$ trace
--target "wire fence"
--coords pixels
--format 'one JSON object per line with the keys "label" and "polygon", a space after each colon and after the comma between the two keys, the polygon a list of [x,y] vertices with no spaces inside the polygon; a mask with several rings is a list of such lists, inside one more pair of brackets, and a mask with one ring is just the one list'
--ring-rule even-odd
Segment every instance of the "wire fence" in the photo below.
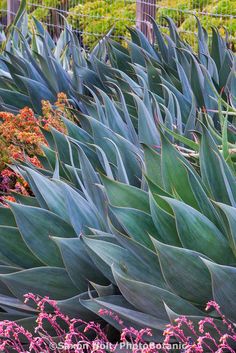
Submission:
{"label": "wire fence", "polygon": [[[236,42],[236,0],[34,0],[32,1],[28,0],[28,11],[30,15],[35,17],[45,24],[55,38],[59,36],[65,17],[72,26],[74,31],[77,31],[83,41],[84,46],[88,47],[92,46],[114,26],[112,36],[120,40],[128,36],[127,26],[133,26],[135,25],[143,30],[146,25],[146,19],[144,13],[148,7],[152,16],[156,15],[158,22],[164,27],[167,25],[162,16],[170,16],[178,26],[181,33],[188,40],[193,42],[196,38],[196,22],[193,15],[198,16],[204,26],[208,29],[213,25],[219,28],[224,33],[224,26],[228,30],[230,38]],[[0,0],[2,19],[2,23],[6,24],[6,14],[12,9],[4,8],[4,4],[20,0]]]}

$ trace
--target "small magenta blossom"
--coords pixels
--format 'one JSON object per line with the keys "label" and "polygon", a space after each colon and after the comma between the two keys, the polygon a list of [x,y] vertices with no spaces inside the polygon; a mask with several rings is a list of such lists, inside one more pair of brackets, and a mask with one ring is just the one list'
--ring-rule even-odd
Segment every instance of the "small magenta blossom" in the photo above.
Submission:
{"label": "small magenta blossom", "polygon": [[[218,304],[212,301],[207,304],[206,310],[213,310],[217,313],[222,324],[220,329],[213,317],[206,317],[195,324],[185,316],[177,318],[173,324],[167,325],[166,329],[163,334],[163,340],[162,344],[155,345],[146,343],[148,336],[150,341],[153,334],[151,328],[145,328],[138,330],[132,327],[126,328],[123,321],[118,315],[107,309],[102,309],[97,313],[101,316],[108,316],[121,326],[121,333],[117,343],[111,343],[105,332],[98,323],[92,321],[90,322],[75,318],[71,319],[60,311],[56,302],[47,297],[41,297],[30,293],[25,296],[25,303],[32,302],[38,311],[34,335],[15,322],[9,321],[0,321],[0,352],[10,353],[99,353],[116,352],[120,345],[132,347],[126,352],[133,353],[166,353],[171,352],[172,348],[171,344],[174,342],[181,344],[181,353],[202,353],[206,352],[215,353],[235,353],[236,341],[236,333],[234,324],[222,313]],[[211,333],[207,331],[211,328]]]}

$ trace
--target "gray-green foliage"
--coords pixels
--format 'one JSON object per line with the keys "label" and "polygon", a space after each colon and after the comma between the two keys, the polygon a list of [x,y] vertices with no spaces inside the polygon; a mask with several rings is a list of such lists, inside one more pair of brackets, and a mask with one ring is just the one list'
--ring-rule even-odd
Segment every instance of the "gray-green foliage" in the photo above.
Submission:
{"label": "gray-green foliage", "polygon": [[[206,32],[198,22],[199,51],[196,55],[190,46],[181,40],[174,24],[170,18],[166,18],[170,32],[170,36],[162,34],[157,24],[153,23],[155,38],[155,45],[151,45],[142,33],[137,30],[130,28],[132,40],[127,42],[127,49],[109,39],[105,38],[88,54],[81,48],[78,39],[67,23],[56,45],[48,33],[35,18],[33,33],[28,30],[27,16],[22,5],[22,10],[18,15],[14,24],[9,31],[5,47],[0,59],[1,77],[0,89],[1,105],[2,110],[15,110],[26,105],[32,107],[39,115],[41,111],[41,99],[47,99],[55,103],[57,93],[62,92],[66,93],[71,102],[85,114],[90,113],[80,94],[91,95],[89,89],[96,87],[109,94],[116,89],[115,83],[122,91],[130,112],[135,113],[137,103],[129,93],[133,91],[140,97],[148,92],[152,94],[153,99],[159,103],[161,112],[166,118],[166,123],[172,128],[171,120],[175,115],[175,125],[181,134],[185,134],[185,130],[190,130],[195,127],[196,113],[196,108],[206,108],[217,125],[217,115],[211,111],[218,109],[218,97],[224,90],[222,98],[235,107],[235,55],[227,47],[227,43],[220,36],[216,29],[213,29],[212,48],[209,48]],[[111,88],[105,81],[115,84]]]}
{"label": "gray-green foliage", "polygon": [[[110,128],[104,106],[97,97],[96,109],[103,115],[103,123],[99,117],[79,115],[84,128],[64,119],[68,129],[68,136],[52,129],[51,149],[56,151],[54,164],[59,163],[60,175],[48,166],[47,156],[42,161],[46,168],[37,169],[31,165],[17,165],[18,170],[29,183],[35,196],[33,203],[28,197],[22,197],[20,203],[10,203],[10,209],[2,209],[0,233],[1,241],[0,257],[1,263],[0,302],[6,313],[2,316],[6,319],[14,308],[15,318],[26,318],[25,323],[29,322],[28,316],[33,313],[29,307],[21,307],[20,300],[27,291],[55,298],[63,311],[87,319],[93,317],[90,311],[96,314],[104,307],[118,314],[125,323],[140,328],[148,324],[154,331],[157,340],[172,311],[192,318],[204,315],[204,304],[213,298],[220,304],[223,312],[235,321],[234,299],[235,291],[235,258],[236,214],[235,210],[236,186],[234,163],[223,158],[220,146],[216,144],[209,131],[203,124],[200,143],[196,143],[196,150],[191,153],[194,157],[187,158],[171,144],[169,134],[159,126],[156,138],[160,140],[158,149],[147,139],[143,145],[136,145],[128,139],[129,126],[118,134]],[[108,112],[116,124],[122,117],[115,109],[115,104],[110,102],[114,109]],[[114,326],[120,326],[109,317],[104,317]],[[88,284],[95,290],[87,295]],[[83,140],[86,133],[87,141]],[[183,145],[180,150],[185,151]]]}
{"label": "gray-green foliage", "polygon": [[[21,197],[20,203],[10,203],[10,209],[2,208],[0,214],[0,305],[4,311],[0,317],[22,319],[25,326],[31,325],[32,308],[22,305],[22,295],[28,291],[56,299],[60,308],[70,315],[89,319],[98,317],[100,309],[108,309],[118,314],[126,326],[153,328],[155,339],[159,339],[164,326],[177,315],[186,315],[194,322],[204,315],[204,306],[212,297],[219,303],[225,315],[236,321],[235,293],[236,289],[235,248],[236,230],[236,185],[234,155],[235,138],[234,121],[234,88],[235,72],[232,66],[235,59],[216,32],[214,53],[210,55],[203,39],[203,29],[199,26],[201,48],[198,57],[179,38],[173,23],[168,18],[171,36],[164,38],[155,25],[158,48],[154,48],[139,31],[131,29],[133,40],[127,49],[109,40],[106,46],[110,64],[105,63],[100,47],[87,58],[81,56],[81,50],[73,45],[73,36],[67,28],[61,38],[62,44],[69,35],[66,50],[57,54],[60,61],[54,60],[48,50],[60,51],[60,41],[55,48],[46,33],[33,38],[34,51],[30,51],[27,43],[14,37],[18,32],[12,31],[13,43],[8,42],[8,49],[31,55],[20,59],[21,65],[14,64],[14,69],[8,60],[16,60],[17,56],[5,53],[2,60],[12,70],[23,69],[34,53],[30,74],[12,74],[6,81],[25,88],[24,94],[39,114],[40,106],[32,91],[47,86],[46,93],[56,94],[49,85],[66,85],[66,92],[78,110],[74,110],[78,124],[63,118],[68,131],[68,136],[54,129],[46,135],[50,146],[44,148],[45,155],[41,160],[44,167],[40,170],[28,163],[15,166],[30,186],[36,198]],[[228,103],[218,96],[223,84],[226,88],[224,95],[230,97]],[[109,316],[102,318],[119,329],[119,324]],[[10,108],[20,103],[16,100],[2,104]],[[44,64],[41,71],[49,75],[41,76],[39,60]],[[202,106],[215,112],[200,112]],[[225,59],[230,63],[227,72],[224,65]],[[69,63],[67,49],[73,64]],[[192,139],[192,129],[197,131]],[[60,74],[52,74],[57,69]]]}

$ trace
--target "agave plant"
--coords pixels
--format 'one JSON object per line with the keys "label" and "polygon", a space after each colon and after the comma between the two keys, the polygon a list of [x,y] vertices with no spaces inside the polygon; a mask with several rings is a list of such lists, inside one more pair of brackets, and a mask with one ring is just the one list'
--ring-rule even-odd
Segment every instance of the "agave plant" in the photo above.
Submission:
{"label": "agave plant", "polygon": [[[228,105],[235,107],[235,56],[227,46],[227,41],[223,39],[214,27],[212,31],[212,44],[210,49],[207,33],[198,22],[198,54],[194,53],[193,49],[181,39],[174,23],[170,18],[166,18],[169,29],[170,35],[166,35],[161,32],[159,27],[153,20],[153,29],[156,40],[152,46],[139,30],[130,28],[131,41],[127,41],[127,48],[109,39],[109,34],[87,55],[81,46],[78,39],[65,20],[65,27],[56,45],[44,27],[35,18],[29,31],[28,22],[25,10],[25,1],[21,1],[21,7],[13,25],[9,30],[4,50],[0,58],[1,78],[0,89],[1,109],[14,111],[27,105],[33,108],[37,114],[41,114],[41,100],[46,99],[55,102],[57,93],[62,92],[66,93],[72,104],[85,114],[90,115],[91,111],[84,102],[81,94],[91,95],[90,89],[95,87],[112,96],[116,85],[120,88],[130,113],[136,118],[137,114],[136,103],[130,93],[135,92],[140,98],[147,97],[147,91],[151,92],[153,99],[158,101],[165,120],[169,128],[173,128],[173,123],[177,128],[179,133],[183,135],[196,126],[196,112],[198,108],[204,107],[212,118],[216,127],[219,127],[218,115],[214,112],[218,109],[218,100],[220,94],[226,109]],[[113,82],[113,87],[108,86],[105,82]]]}
{"label": "agave plant", "polygon": [[[36,309],[22,304],[22,297],[27,291],[56,299],[61,310],[69,315],[90,319],[100,316],[116,328],[121,328],[114,317],[117,313],[126,326],[149,327],[153,330],[155,339],[161,339],[164,326],[177,315],[184,315],[197,323],[204,314],[203,308],[207,301],[214,298],[231,320],[235,320],[235,295],[236,281],[235,258],[236,186],[234,156],[235,131],[232,125],[227,123],[227,116],[219,111],[221,134],[215,129],[207,115],[199,115],[200,132],[196,132],[194,141],[169,129],[162,123],[160,105],[146,90],[142,101],[133,90],[132,97],[137,105],[138,119],[130,114],[121,90],[112,83],[108,86],[118,93],[114,100],[101,90],[92,91],[93,98],[82,98],[90,111],[90,116],[77,112],[78,125],[63,117],[69,135],[64,134],[54,129],[44,132],[49,145],[43,147],[45,155],[41,160],[44,168],[39,169],[27,163],[14,166],[30,185],[35,197],[15,196],[18,202],[10,204],[10,208],[2,208],[0,214],[0,236],[1,240],[0,259],[0,301],[2,318],[13,318],[31,329]],[[101,314],[102,310],[115,313],[105,317]],[[152,115],[153,110],[159,112],[157,121]],[[217,317],[216,312],[209,313]]]}
{"label": "agave plant", "polygon": [[[87,59],[83,58],[83,67],[78,61],[72,74],[68,71],[70,66],[69,58],[82,60],[80,52],[71,38],[64,53],[60,40],[52,49],[48,44],[50,40],[45,31],[26,40],[14,29],[14,38],[9,42],[2,60],[7,68],[23,70],[16,74],[12,71],[3,82],[9,83],[6,97],[14,96],[14,100],[3,103],[3,107],[14,108],[11,102],[17,102],[19,84],[24,89],[23,98],[40,114],[40,100],[45,92],[57,92],[47,88],[46,81],[52,75],[52,83],[61,75],[60,85],[68,84],[64,89],[76,109],[71,109],[78,123],[62,118],[68,131],[67,136],[52,128],[50,132],[44,131],[49,146],[43,146],[45,156],[40,158],[43,168],[39,169],[27,163],[14,166],[30,185],[35,197],[15,196],[18,202],[10,204],[10,208],[2,208],[0,214],[0,294],[1,318],[18,320],[30,329],[36,313],[34,308],[22,304],[22,297],[27,291],[56,299],[61,310],[69,315],[79,316],[87,320],[98,318],[101,308],[118,315],[127,327],[133,326],[137,328],[150,327],[158,341],[166,324],[178,315],[186,315],[194,322],[198,322],[206,302],[213,297],[232,322],[236,319],[235,297],[236,285],[235,254],[236,221],[235,206],[236,196],[235,171],[234,82],[235,78],[234,57],[215,31],[213,38],[214,52],[210,55],[206,45],[204,31],[199,24],[199,57],[181,41],[171,20],[168,19],[171,35],[164,38],[154,23],[158,47],[153,47],[140,32],[131,30],[133,40],[126,49],[113,42],[106,43],[109,65],[98,56],[99,48]],[[104,319],[119,329],[119,322],[109,315]],[[27,53],[27,60],[24,55],[14,65],[9,61],[17,59],[16,54]],[[51,55],[60,52],[61,64]],[[71,35],[68,27],[61,38]],[[226,88],[220,97],[222,85]],[[15,42],[18,50],[13,54]],[[217,317],[217,313],[213,312],[209,314]],[[32,41],[33,49],[27,43]],[[203,106],[205,110],[196,109]],[[58,70],[54,77],[54,69]]]}

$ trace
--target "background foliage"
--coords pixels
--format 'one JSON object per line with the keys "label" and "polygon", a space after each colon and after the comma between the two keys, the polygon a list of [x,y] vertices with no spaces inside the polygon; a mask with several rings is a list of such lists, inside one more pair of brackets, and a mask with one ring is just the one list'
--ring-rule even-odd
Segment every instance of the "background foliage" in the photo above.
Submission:
{"label": "background foliage", "polygon": [[[74,29],[83,31],[83,42],[85,46],[91,47],[106,33],[115,25],[113,34],[117,37],[127,36],[128,32],[126,26],[134,25],[136,12],[136,0],[69,0],[65,1],[55,0],[36,0],[28,3],[28,11],[39,20],[51,24],[56,20],[52,16],[52,12],[49,8],[57,8],[65,16],[64,10],[69,13],[68,18]],[[229,17],[223,17],[226,15],[236,16],[236,0],[222,0],[218,1],[212,0],[189,1],[183,0],[161,0],[157,2],[157,19],[159,20],[161,16],[165,15],[172,17],[182,31],[184,36],[193,41],[193,36],[187,34],[188,30],[192,32],[196,30],[192,15],[187,11],[193,11],[212,14],[214,16],[200,15],[201,23],[206,27],[213,25],[217,27],[226,27],[234,39],[236,36],[236,20]],[[0,9],[6,9],[6,0],[0,0]],[[57,19],[59,26],[61,22],[59,18]],[[51,27],[52,30],[56,28]]]}

